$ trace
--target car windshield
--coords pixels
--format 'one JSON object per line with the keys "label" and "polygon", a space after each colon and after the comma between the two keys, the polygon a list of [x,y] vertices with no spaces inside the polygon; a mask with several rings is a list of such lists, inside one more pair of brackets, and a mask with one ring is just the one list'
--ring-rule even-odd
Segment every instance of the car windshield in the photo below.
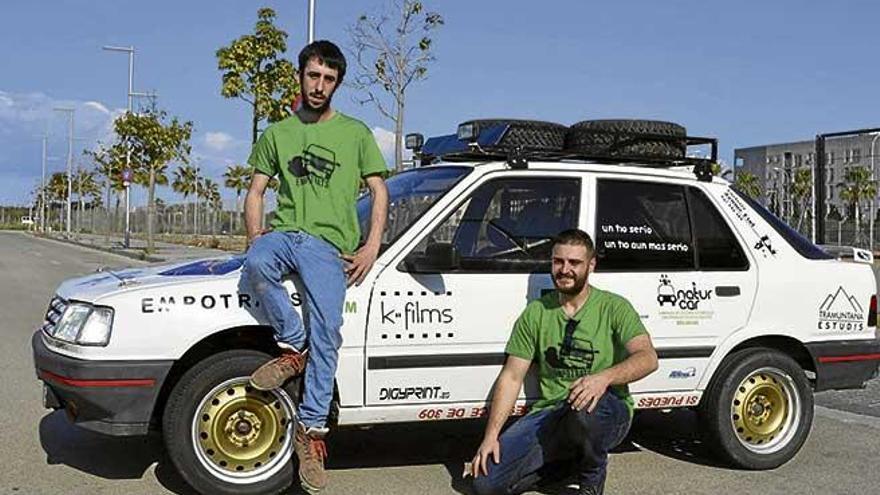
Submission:
{"label": "car windshield", "polygon": [[[468,166],[441,166],[414,169],[396,174],[388,179],[386,183],[389,193],[389,206],[387,227],[383,235],[382,246],[383,250],[398,238],[432,205],[454,186],[462,178],[473,169]],[[371,197],[368,191],[357,200],[357,211],[361,232],[361,243],[365,240],[370,227]]]}

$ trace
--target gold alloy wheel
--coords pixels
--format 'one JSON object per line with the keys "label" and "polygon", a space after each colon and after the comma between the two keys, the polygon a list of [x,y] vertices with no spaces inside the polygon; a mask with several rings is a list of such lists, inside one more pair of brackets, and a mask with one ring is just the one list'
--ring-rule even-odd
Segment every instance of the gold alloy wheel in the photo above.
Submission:
{"label": "gold alloy wheel", "polygon": [[762,368],[751,373],[739,384],[733,396],[731,417],[736,435],[741,444],[753,452],[770,453],[780,449],[791,439],[800,420],[800,398],[792,378],[781,370],[774,368]]}
{"label": "gold alloy wheel", "polygon": [[194,448],[201,463],[215,476],[230,482],[249,483],[256,482],[276,472],[290,456],[292,438],[290,425],[294,417],[293,402],[283,390],[259,391],[249,386],[247,376],[223,382],[206,395],[196,409],[192,428]]}

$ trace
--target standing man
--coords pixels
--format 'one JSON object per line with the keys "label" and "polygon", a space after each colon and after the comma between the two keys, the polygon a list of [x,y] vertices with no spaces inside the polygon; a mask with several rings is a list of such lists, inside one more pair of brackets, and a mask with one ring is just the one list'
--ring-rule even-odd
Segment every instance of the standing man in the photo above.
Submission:
{"label": "standing man", "polygon": [[[324,489],[328,480],[323,465],[327,454],[323,439],[328,431],[326,422],[333,395],[339,348],[342,342],[341,327],[346,284],[361,283],[378,256],[388,208],[388,195],[383,176],[388,169],[369,128],[361,122],[333,110],[330,105],[334,93],[344,78],[347,62],[338,47],[329,41],[317,41],[305,47],[298,56],[302,103],[292,116],[267,128],[255,145],[248,162],[256,169],[244,205],[249,248],[244,269],[256,296],[273,328],[280,355],[255,371],[250,382],[256,389],[267,390],[279,387],[289,378],[305,373],[304,392],[298,411],[294,445],[299,461],[299,475],[304,488],[311,493]],[[372,194],[371,227],[365,244],[359,248],[360,232],[355,203],[362,179]],[[297,273],[304,286],[306,325],[294,310],[288,293],[281,283],[283,277],[293,272]],[[271,178],[277,175],[280,181],[275,215],[270,231],[261,231],[264,192]]]}
{"label": "standing man", "polygon": [[[633,306],[621,296],[589,286],[588,279],[596,264],[594,245],[589,235],[580,230],[567,230],[557,235],[552,248],[552,276],[556,291],[529,303],[516,322],[506,348],[507,358],[494,387],[489,419],[482,443],[472,461],[470,470],[477,494],[516,494],[527,490],[543,478],[564,476],[569,468],[578,474],[579,495],[601,495],[604,489],[608,452],[622,441],[629,429],[633,411],[633,402],[626,385],[657,370],[658,360],[649,336]],[[534,362],[537,369],[540,397],[529,414],[515,423],[501,435],[501,430],[514,406],[527,372]]]}

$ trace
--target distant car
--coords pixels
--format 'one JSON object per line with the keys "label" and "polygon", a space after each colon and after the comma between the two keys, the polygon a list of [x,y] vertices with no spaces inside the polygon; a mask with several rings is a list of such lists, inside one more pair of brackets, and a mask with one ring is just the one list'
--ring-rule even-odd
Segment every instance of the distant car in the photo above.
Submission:
{"label": "distant car", "polygon": [[21,224],[24,225],[32,226],[36,223],[35,222],[33,218],[29,216],[22,216],[21,219]]}

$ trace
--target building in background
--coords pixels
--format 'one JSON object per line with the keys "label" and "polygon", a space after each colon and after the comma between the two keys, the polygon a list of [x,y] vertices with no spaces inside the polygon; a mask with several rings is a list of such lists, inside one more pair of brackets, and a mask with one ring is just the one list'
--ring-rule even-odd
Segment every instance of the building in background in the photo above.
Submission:
{"label": "building in background", "polygon": [[[762,193],[761,202],[782,218],[787,217],[798,208],[791,190],[791,185],[798,169],[805,168],[813,170],[815,163],[815,140],[773,144],[735,149],[734,156],[736,173],[747,172],[756,176],[760,185]],[[840,184],[844,182],[846,170],[852,167],[864,167],[871,171],[873,165],[872,158],[880,166],[880,160],[872,156],[872,147],[876,155],[878,145],[877,134],[866,134],[857,136],[831,139],[826,140],[826,167],[825,188],[826,206],[825,217],[833,216],[839,218],[847,214],[847,205],[840,198]],[[868,215],[867,208],[863,215],[867,221]]]}

